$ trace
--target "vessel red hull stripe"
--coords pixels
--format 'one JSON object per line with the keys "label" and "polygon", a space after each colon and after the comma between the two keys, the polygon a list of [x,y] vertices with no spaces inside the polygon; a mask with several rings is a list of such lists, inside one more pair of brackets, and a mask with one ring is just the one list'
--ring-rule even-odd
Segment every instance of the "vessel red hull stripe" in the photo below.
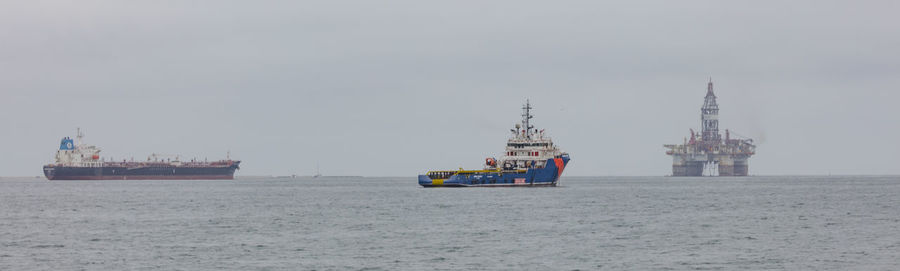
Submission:
{"label": "vessel red hull stripe", "polygon": [[556,164],[558,171],[557,179],[558,178],[559,178],[563,172],[564,168],[565,168],[565,164],[562,158],[554,158],[554,163]]}

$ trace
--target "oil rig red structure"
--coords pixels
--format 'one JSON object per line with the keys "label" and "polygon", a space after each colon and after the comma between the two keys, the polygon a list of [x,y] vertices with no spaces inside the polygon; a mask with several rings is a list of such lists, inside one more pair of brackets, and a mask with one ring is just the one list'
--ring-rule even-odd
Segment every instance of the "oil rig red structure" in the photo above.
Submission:
{"label": "oil rig red structure", "polygon": [[673,156],[672,176],[703,176],[705,171],[707,176],[748,176],[748,158],[755,154],[755,146],[752,139],[746,138],[732,138],[730,130],[725,130],[724,142],[719,132],[718,117],[718,106],[714,92],[712,80],[710,79],[704,103],[701,109],[701,134],[696,134],[692,128],[689,140],[685,138],[684,143],[679,145],[669,144],[663,146],[669,149],[665,154]]}

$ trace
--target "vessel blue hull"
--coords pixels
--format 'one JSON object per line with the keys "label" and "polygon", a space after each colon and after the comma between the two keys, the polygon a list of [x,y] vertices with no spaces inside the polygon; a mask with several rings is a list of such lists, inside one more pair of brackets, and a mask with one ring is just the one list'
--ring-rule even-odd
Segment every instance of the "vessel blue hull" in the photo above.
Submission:
{"label": "vessel blue hull", "polygon": [[568,155],[564,155],[559,158],[548,159],[544,168],[529,168],[524,171],[489,171],[485,170],[473,171],[462,171],[456,172],[444,178],[433,178],[426,174],[418,176],[418,181],[421,186],[426,187],[506,187],[549,186],[556,186],[563,171],[570,159]]}

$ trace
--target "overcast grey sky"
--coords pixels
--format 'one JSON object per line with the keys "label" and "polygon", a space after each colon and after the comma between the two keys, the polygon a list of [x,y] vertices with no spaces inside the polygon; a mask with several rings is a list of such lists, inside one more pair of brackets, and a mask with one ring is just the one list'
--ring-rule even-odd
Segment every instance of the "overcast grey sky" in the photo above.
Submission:
{"label": "overcast grey sky", "polygon": [[486,156],[499,155],[527,97],[535,104],[535,124],[549,133],[573,158],[566,175],[666,175],[672,168],[662,144],[681,142],[691,128],[697,128],[708,76],[714,79],[720,106],[720,126],[758,140],[757,155],[750,159],[750,174],[900,174],[900,19],[897,1],[292,1],[6,1],[0,5],[0,135],[0,176],[40,176],[42,164],[49,163],[61,137],[73,136],[76,126],[86,131],[86,142],[101,146],[104,157],[145,159],[152,152],[219,159],[228,151],[243,161],[241,175],[312,174],[318,160],[325,175],[413,176],[428,169],[478,168]]}

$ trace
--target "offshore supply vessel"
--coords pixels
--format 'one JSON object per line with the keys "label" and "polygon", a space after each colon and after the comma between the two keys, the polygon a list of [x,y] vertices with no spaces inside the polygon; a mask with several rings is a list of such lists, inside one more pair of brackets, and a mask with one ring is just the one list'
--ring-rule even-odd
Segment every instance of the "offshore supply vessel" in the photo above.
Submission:
{"label": "offshore supply vessel", "polygon": [[544,130],[537,130],[530,123],[532,106],[527,100],[523,107],[522,122],[515,125],[515,129],[511,129],[511,136],[508,140],[505,154],[498,160],[494,158],[486,158],[484,168],[480,170],[467,170],[431,171],[417,177],[419,184],[424,187],[499,187],[556,186],[570,158],[566,152],[562,152],[552,141],[550,137],[544,137]]}
{"label": "offshore supply vessel", "polygon": [[178,180],[201,180],[224,179],[231,180],[241,161],[228,159],[211,162],[191,160],[192,161],[180,161],[178,157],[165,159],[156,154],[151,155],[145,162],[123,161],[102,160],[99,154],[101,150],[97,146],[82,144],[83,135],[79,129],[77,133],[77,140],[64,136],[55,157],[55,163],[46,165],[42,168],[47,180],[161,180],[165,179]]}

